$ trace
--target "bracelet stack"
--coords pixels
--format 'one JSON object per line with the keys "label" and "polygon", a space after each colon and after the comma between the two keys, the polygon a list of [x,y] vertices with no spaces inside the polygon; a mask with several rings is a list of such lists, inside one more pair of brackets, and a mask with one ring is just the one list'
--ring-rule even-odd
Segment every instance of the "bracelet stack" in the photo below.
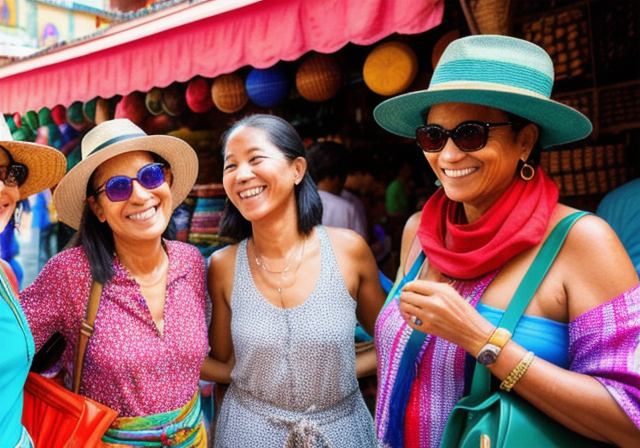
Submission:
{"label": "bracelet stack", "polygon": [[509,392],[514,386],[522,377],[525,373],[533,361],[535,354],[530,350],[515,367],[500,385],[500,389]]}

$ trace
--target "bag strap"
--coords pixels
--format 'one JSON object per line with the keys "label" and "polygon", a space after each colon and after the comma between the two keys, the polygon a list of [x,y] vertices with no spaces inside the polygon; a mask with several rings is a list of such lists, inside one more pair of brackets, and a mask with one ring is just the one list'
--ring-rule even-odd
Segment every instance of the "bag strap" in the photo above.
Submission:
{"label": "bag strap", "polygon": [[78,344],[74,363],[73,386],[73,393],[79,393],[80,384],[84,359],[89,338],[93,335],[95,318],[96,317],[103,288],[103,284],[93,280],[90,292],[85,317],[82,323],[80,331]]}
{"label": "bag strap", "polygon": [[419,253],[410,270],[403,278],[400,282],[396,282],[391,289],[383,306],[381,311],[393,300],[397,290],[402,288],[406,283],[415,279],[418,275],[423,265],[426,258],[425,253],[421,250]]}
{"label": "bag strap", "polygon": [[[498,327],[504,328],[513,333],[520,319],[556,257],[574,223],[580,218],[589,213],[581,211],[572,214],[562,219],[554,228],[537,255],[523,278],[498,325]],[[485,395],[489,393],[491,373],[486,367],[476,362],[471,388],[471,395]]]}

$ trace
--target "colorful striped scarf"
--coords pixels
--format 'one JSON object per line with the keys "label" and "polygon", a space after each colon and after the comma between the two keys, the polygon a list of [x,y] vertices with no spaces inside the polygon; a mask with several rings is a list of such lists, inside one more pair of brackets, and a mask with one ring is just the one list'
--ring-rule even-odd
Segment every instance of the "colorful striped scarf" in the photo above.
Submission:
{"label": "colorful striped scarf", "polygon": [[[399,420],[391,412],[392,391],[399,377],[402,356],[413,330],[405,322],[399,311],[397,299],[392,300],[379,316],[376,326],[377,351],[380,365],[376,415],[376,429],[380,447],[426,448],[439,446],[444,427],[452,408],[464,393],[464,376],[465,352],[458,347],[441,339],[427,335],[417,357],[415,379],[412,383],[408,405]],[[581,315],[569,324],[569,358],[571,371],[591,375],[603,384],[636,426],[640,427],[640,284],[629,291]],[[454,283],[455,289],[475,306],[486,288],[497,272],[480,279]],[[392,426],[403,428],[399,445],[392,445],[387,436]]]}
{"label": "colorful striped scarf", "polygon": [[183,407],[174,411],[146,416],[128,417],[117,418],[103,437],[102,441],[107,448],[142,447],[207,448],[207,438],[200,405],[200,395],[198,391],[191,400]]}
{"label": "colorful striped scarf", "polygon": [[[437,446],[449,413],[464,391],[464,376],[465,350],[445,340],[413,330],[404,320],[399,311],[399,298],[401,285],[391,295],[391,299],[378,317],[376,328],[377,351],[380,368],[379,375],[376,417],[377,435],[382,447],[405,447],[405,416],[408,400],[419,397],[421,414],[419,419],[421,439],[432,442],[423,446]],[[480,279],[468,281],[456,281],[451,284],[472,306],[476,305],[485,289],[499,271],[495,271]],[[405,279],[410,281],[416,277],[417,273],[415,266],[421,263],[419,259]],[[419,387],[415,389],[415,382]]]}

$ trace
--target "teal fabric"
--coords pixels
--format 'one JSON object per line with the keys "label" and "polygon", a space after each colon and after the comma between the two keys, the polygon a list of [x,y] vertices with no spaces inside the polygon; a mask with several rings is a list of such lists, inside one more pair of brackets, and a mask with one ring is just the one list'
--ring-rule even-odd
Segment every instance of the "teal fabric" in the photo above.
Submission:
{"label": "teal fabric", "polygon": [[[542,317],[523,315],[520,319],[512,338],[518,344],[534,352],[537,356],[565,369],[569,368],[568,348],[569,346],[569,334],[568,325],[563,323],[553,321]],[[499,309],[485,305],[480,302],[476,307],[477,311],[494,325],[497,326],[504,314],[504,310]]]}
{"label": "teal fabric", "polygon": [[23,428],[21,423],[23,404],[23,389],[35,350],[33,338],[24,315],[3,271],[0,275],[0,331],[2,335],[2,354],[0,358],[0,433],[3,446],[14,447],[21,439]]}

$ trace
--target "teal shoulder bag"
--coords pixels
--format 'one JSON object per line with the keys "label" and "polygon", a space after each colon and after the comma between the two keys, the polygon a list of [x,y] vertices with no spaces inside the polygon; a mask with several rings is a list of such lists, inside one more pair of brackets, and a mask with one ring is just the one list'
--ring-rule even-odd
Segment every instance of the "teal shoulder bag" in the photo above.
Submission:
{"label": "teal shoulder bag", "polygon": [[[552,419],[515,393],[502,391],[490,392],[491,372],[484,366],[476,362],[470,395],[460,399],[453,409],[445,426],[440,448],[546,448],[575,447],[586,448],[611,446],[602,442],[587,438],[571,430]],[[577,219],[583,216],[587,212],[577,212],[561,220],[545,242],[515,293],[498,326],[513,333],[519,320],[560,249],[570,229]]]}

